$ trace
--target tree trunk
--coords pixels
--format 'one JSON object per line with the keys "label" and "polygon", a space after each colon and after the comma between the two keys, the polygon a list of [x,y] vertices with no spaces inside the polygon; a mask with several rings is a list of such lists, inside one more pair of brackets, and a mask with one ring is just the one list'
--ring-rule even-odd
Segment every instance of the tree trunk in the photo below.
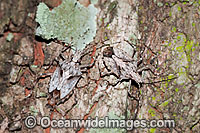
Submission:
{"label": "tree trunk", "polygon": [[[199,40],[200,28],[199,15],[200,3],[196,1],[163,1],[159,0],[155,1],[138,0],[100,0],[80,1],[85,6],[93,2],[99,11],[97,15],[97,32],[93,42],[87,45],[83,51],[88,54],[82,57],[81,64],[84,65],[95,63],[92,67],[88,68],[69,95],[63,99],[59,105],[53,105],[57,99],[59,92],[55,91],[52,93],[48,93],[50,78],[49,73],[53,73],[57,65],[54,60],[59,58],[64,46],[57,41],[49,42],[35,36],[35,18],[36,8],[40,1],[29,0],[31,1],[22,0],[16,1],[2,0],[0,3],[0,75],[0,108],[0,121],[1,125],[0,132],[18,131],[23,132],[89,132],[93,133],[100,132],[171,132],[198,132],[200,129],[200,113],[199,109],[200,89],[200,53]],[[130,120],[135,121],[135,123],[129,123],[126,128],[57,128],[49,127],[45,129],[38,125],[32,129],[28,129],[24,122],[28,115],[34,115],[39,121],[43,116],[47,116],[51,119],[81,119],[85,120],[92,119],[107,119]],[[124,52],[124,58],[131,58],[131,61],[115,62],[117,65],[116,69],[109,69],[102,60],[104,60],[104,51],[106,47],[112,47]],[[147,127],[136,120],[174,120],[176,127],[161,127],[164,121],[155,127],[151,126]],[[58,6],[62,1],[55,1],[43,0],[51,8]],[[137,67],[130,69],[122,69],[122,63],[132,65],[137,63]],[[69,57],[71,50],[64,53]],[[134,77],[125,79],[131,73]],[[137,128],[139,122],[140,127],[143,126],[146,128]],[[118,76],[116,71],[121,72]],[[119,81],[121,76],[123,80]],[[114,72],[109,74],[109,71]]]}

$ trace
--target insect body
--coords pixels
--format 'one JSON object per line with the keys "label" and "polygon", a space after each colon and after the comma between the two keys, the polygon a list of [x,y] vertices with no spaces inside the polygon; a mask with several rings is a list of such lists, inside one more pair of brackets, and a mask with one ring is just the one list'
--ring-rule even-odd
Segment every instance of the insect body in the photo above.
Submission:
{"label": "insect body", "polygon": [[64,61],[59,63],[59,65],[54,72],[51,78],[50,83],[49,92],[51,92],[55,90],[59,90],[60,92],[60,97],[61,99],[68,95],[72,90],[75,86],[80,78],[82,74],[82,69],[83,67],[78,62],[82,55],[82,52],[78,51],[77,51],[71,61]]}
{"label": "insect body", "polygon": [[139,87],[142,82],[142,79],[138,72],[137,71],[137,62],[132,59],[127,53],[120,49],[113,47],[108,47],[104,49],[103,54],[104,57],[103,58],[104,63],[108,69],[109,68],[112,69],[111,72],[112,73],[117,76],[120,80],[125,79],[129,79],[135,81],[138,85]]}

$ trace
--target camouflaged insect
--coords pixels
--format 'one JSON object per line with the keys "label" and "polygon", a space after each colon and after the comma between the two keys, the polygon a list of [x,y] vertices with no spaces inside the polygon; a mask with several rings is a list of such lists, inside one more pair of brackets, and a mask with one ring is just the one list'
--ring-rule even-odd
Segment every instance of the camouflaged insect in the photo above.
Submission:
{"label": "camouflaged insect", "polygon": [[86,71],[82,69],[88,67],[86,66],[81,66],[79,63],[79,61],[83,54],[81,51],[77,51],[74,55],[71,61],[66,61],[66,60],[59,63],[59,65],[54,72],[51,78],[50,83],[49,92],[51,92],[55,90],[59,90],[60,92],[60,97],[61,99],[68,95],[70,93],[77,83],[81,76],[83,71]]}
{"label": "camouflaged insect", "polygon": [[120,49],[113,47],[106,47],[103,51],[103,61],[107,69],[109,69],[109,74],[113,74],[117,76],[120,80],[125,79],[129,79],[134,81],[138,84],[139,88],[141,83],[142,83],[142,79],[138,72],[137,71],[137,62],[132,59],[126,52]]}

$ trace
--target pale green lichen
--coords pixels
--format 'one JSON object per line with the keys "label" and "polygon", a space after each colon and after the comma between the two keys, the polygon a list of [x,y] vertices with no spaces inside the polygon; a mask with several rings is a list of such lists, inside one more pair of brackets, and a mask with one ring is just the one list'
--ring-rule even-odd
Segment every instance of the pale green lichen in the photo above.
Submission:
{"label": "pale green lichen", "polygon": [[12,33],[9,33],[6,38],[6,40],[10,42],[13,38],[14,37]]}
{"label": "pale green lichen", "polygon": [[156,128],[152,128],[148,131],[150,131],[150,133],[155,133],[156,132]]}
{"label": "pale green lichen", "polygon": [[90,43],[93,39],[96,33],[96,18],[97,10],[92,3],[87,8],[85,7],[75,0],[63,0],[61,5],[57,7],[50,11],[46,4],[42,3],[41,2],[38,6],[36,17],[36,22],[40,23],[36,31],[36,35],[40,36],[45,39],[49,40],[50,39],[57,39],[64,42],[72,45],[77,47],[77,49],[82,49],[86,46],[85,45]]}
{"label": "pale green lichen", "polygon": [[98,0],[90,0],[92,4],[97,4],[98,2]]}
{"label": "pale green lichen", "polygon": [[200,82],[196,84],[195,87],[198,87],[196,88],[200,89]]}

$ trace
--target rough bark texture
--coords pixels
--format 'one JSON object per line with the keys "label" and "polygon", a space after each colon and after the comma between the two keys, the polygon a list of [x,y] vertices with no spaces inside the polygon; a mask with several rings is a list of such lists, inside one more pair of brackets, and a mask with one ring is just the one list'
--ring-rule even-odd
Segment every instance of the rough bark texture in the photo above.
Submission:
{"label": "rough bark texture", "polygon": [[[71,49],[62,53],[62,49],[66,46],[56,41],[50,43],[42,39],[34,36],[35,30],[37,26],[35,20],[36,7],[40,1],[14,0],[2,0],[0,3],[0,92],[0,119],[1,127],[0,132],[9,132],[13,131],[26,132],[89,132],[93,133],[98,132],[171,132],[199,132],[200,128],[200,66],[200,49],[199,45],[200,39],[200,2],[195,0],[191,1],[176,1],[164,0],[151,1],[143,0],[139,1],[133,0],[122,0],[114,1],[99,0],[95,5],[99,12],[97,16],[97,32],[93,42],[88,45],[84,50],[87,54],[81,60],[81,65],[95,64],[84,73],[71,93],[60,102],[62,103],[57,106],[53,104],[59,101],[59,92],[48,93],[50,77],[43,74],[53,73],[57,65],[55,59],[58,60],[61,53],[66,57],[72,56]],[[87,129],[81,128],[77,129],[69,128],[64,128],[58,129],[50,128],[44,129],[37,125],[34,129],[28,129],[24,124],[24,120],[29,115],[34,115],[38,120],[43,116],[48,116],[52,119],[59,119],[63,118],[72,119],[85,119],[98,117],[103,118],[107,116],[112,119],[144,119],[148,120],[155,119],[174,119],[176,124],[175,128],[134,128],[130,131],[118,128],[112,129],[100,128]],[[134,62],[138,62],[137,72],[142,78],[142,84],[138,86],[136,81],[128,79],[117,82],[118,77],[114,74],[101,75],[109,72],[102,61],[104,45],[108,45],[117,48],[121,49],[127,53],[129,57],[133,58]],[[44,2],[51,8],[58,6],[62,1],[55,1],[45,0]],[[88,2],[80,1],[83,5],[87,6]]]}

